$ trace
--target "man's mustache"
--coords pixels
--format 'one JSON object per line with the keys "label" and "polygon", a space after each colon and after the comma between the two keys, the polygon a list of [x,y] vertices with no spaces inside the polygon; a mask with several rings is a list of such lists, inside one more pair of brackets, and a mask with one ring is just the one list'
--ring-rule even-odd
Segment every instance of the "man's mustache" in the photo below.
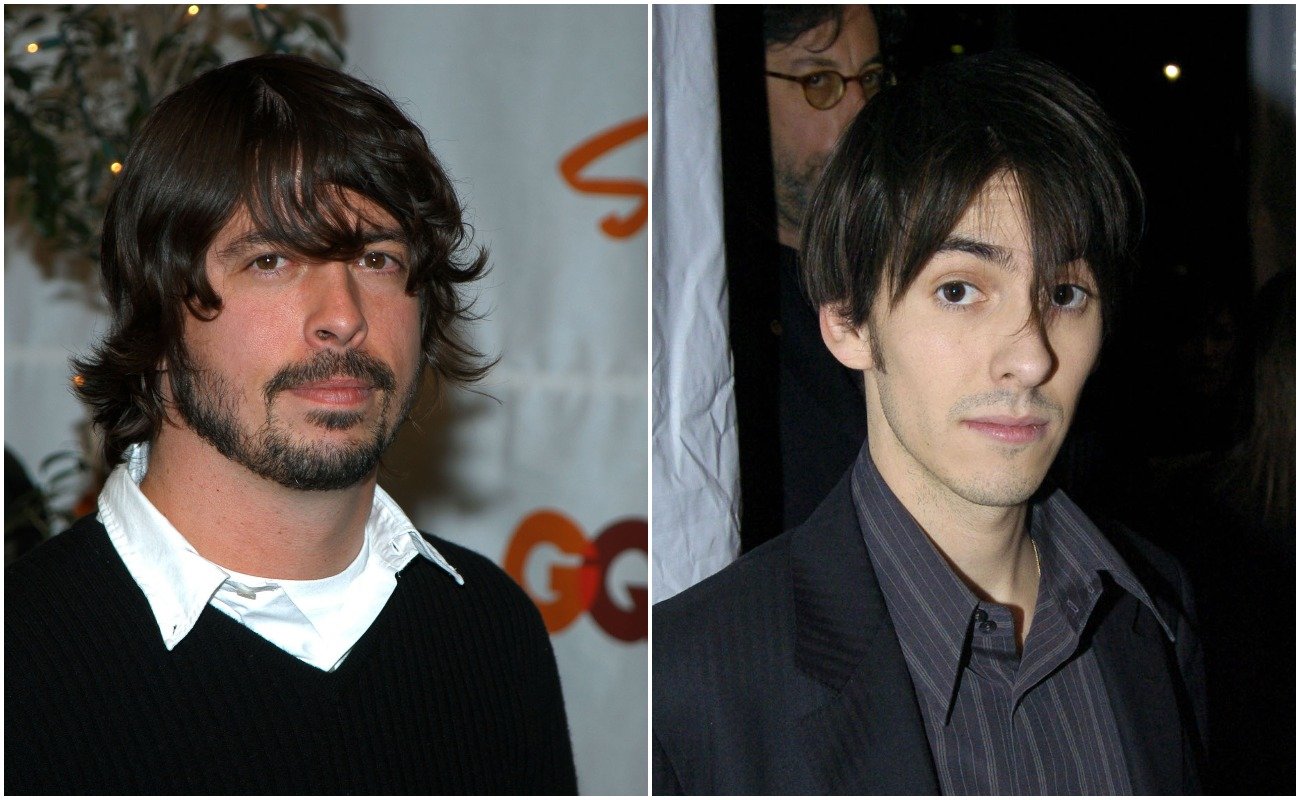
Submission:
{"label": "man's mustache", "polygon": [[342,376],[367,381],[372,388],[393,391],[396,387],[395,375],[387,365],[370,354],[354,350],[339,351],[325,350],[305,362],[286,366],[280,370],[265,384],[263,394],[268,405],[276,394],[306,384]]}
{"label": "man's mustache", "polygon": [[1021,411],[1025,405],[1044,411],[1050,412],[1058,417],[1064,416],[1064,410],[1059,404],[1044,396],[1036,389],[1029,391],[1026,397],[1023,393],[1007,389],[997,389],[962,398],[950,409],[950,415],[954,416],[982,409],[1005,409],[1009,411]]}

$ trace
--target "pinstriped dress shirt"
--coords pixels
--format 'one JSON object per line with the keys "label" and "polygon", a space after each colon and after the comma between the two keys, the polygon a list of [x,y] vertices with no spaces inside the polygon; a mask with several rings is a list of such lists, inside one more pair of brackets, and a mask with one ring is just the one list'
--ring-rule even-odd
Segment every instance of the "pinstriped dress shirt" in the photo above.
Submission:
{"label": "pinstriped dress shirt", "polygon": [[864,445],[853,470],[852,493],[868,549],[915,688],[941,789],[946,794],[1131,794],[1132,789],[1107,691],[1086,634],[1089,618],[1105,591],[1127,591],[1149,608],[1172,640],[1170,629],[1121,557],[1073,502],[1059,491],[1031,505],[1030,531],[1041,556],[1041,577],[1037,605],[1022,656],[1017,652],[1012,615],[1007,607],[979,600],[952,570],[911,515],[884,482]]}

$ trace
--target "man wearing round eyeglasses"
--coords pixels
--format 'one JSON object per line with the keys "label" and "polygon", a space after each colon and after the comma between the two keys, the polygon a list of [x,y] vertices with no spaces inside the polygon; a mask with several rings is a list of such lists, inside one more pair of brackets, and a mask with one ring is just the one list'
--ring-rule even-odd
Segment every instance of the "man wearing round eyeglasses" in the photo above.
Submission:
{"label": "man wearing round eyeglasses", "polygon": [[867,5],[840,6],[767,6],[764,13],[767,89],[777,207],[779,241],[788,247],[799,247],[799,229],[812,190],[840,133],[887,81],[875,16]]}
{"label": "man wearing round eyeglasses", "polygon": [[[779,314],[769,327],[777,338],[776,429],[742,431],[741,450],[756,448],[745,436],[778,437],[781,468],[746,477],[749,497],[765,491],[754,482],[770,482],[772,491],[780,490],[780,505],[771,512],[751,506],[746,510],[746,545],[751,546],[804,521],[852,462],[866,434],[860,376],[835,361],[822,344],[816,314],[798,288],[796,249],[808,200],[841,133],[869,100],[892,81],[881,46],[898,27],[900,10],[886,6],[768,6],[764,7],[765,70],[777,217]],[[749,382],[736,391],[753,391]]]}

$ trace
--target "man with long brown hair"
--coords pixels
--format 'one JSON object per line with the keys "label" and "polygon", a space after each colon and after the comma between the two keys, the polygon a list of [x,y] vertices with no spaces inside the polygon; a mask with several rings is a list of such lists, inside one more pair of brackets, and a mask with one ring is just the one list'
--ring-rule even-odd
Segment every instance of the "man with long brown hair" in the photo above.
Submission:
{"label": "man with long brown hair", "polygon": [[413,405],[426,369],[438,387],[479,379],[488,368],[457,327],[470,316],[460,288],[484,273],[486,254],[468,248],[462,212],[450,181],[415,125],[383,94],[361,81],[297,57],[265,56],[234,63],[205,74],[158,104],[132,148],[106,216],[101,263],[113,326],[94,354],[75,362],[78,389],[103,433],[105,459],[114,468],[99,499],[98,510],[17,563],[6,576],[6,790],[18,793],[573,793],[574,768],[555,660],[538,612],[519,588],[490,561],[446,540],[421,533],[377,483],[378,462]]}

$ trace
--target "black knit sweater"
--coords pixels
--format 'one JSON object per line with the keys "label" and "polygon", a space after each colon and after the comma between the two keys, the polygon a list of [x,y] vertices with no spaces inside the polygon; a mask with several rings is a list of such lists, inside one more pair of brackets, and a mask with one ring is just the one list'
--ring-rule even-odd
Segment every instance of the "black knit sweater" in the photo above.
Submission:
{"label": "black knit sweater", "polygon": [[398,576],[397,587],[382,612],[335,672],[325,673],[291,656],[210,606],[172,652],[166,650],[147,601],[113,548],[101,523],[88,516],[5,571],[5,793],[49,793],[574,794],[577,784],[554,654],[538,612],[515,583],[487,559],[444,540],[428,537],[466,579],[464,587],[424,558],[415,558]]}

